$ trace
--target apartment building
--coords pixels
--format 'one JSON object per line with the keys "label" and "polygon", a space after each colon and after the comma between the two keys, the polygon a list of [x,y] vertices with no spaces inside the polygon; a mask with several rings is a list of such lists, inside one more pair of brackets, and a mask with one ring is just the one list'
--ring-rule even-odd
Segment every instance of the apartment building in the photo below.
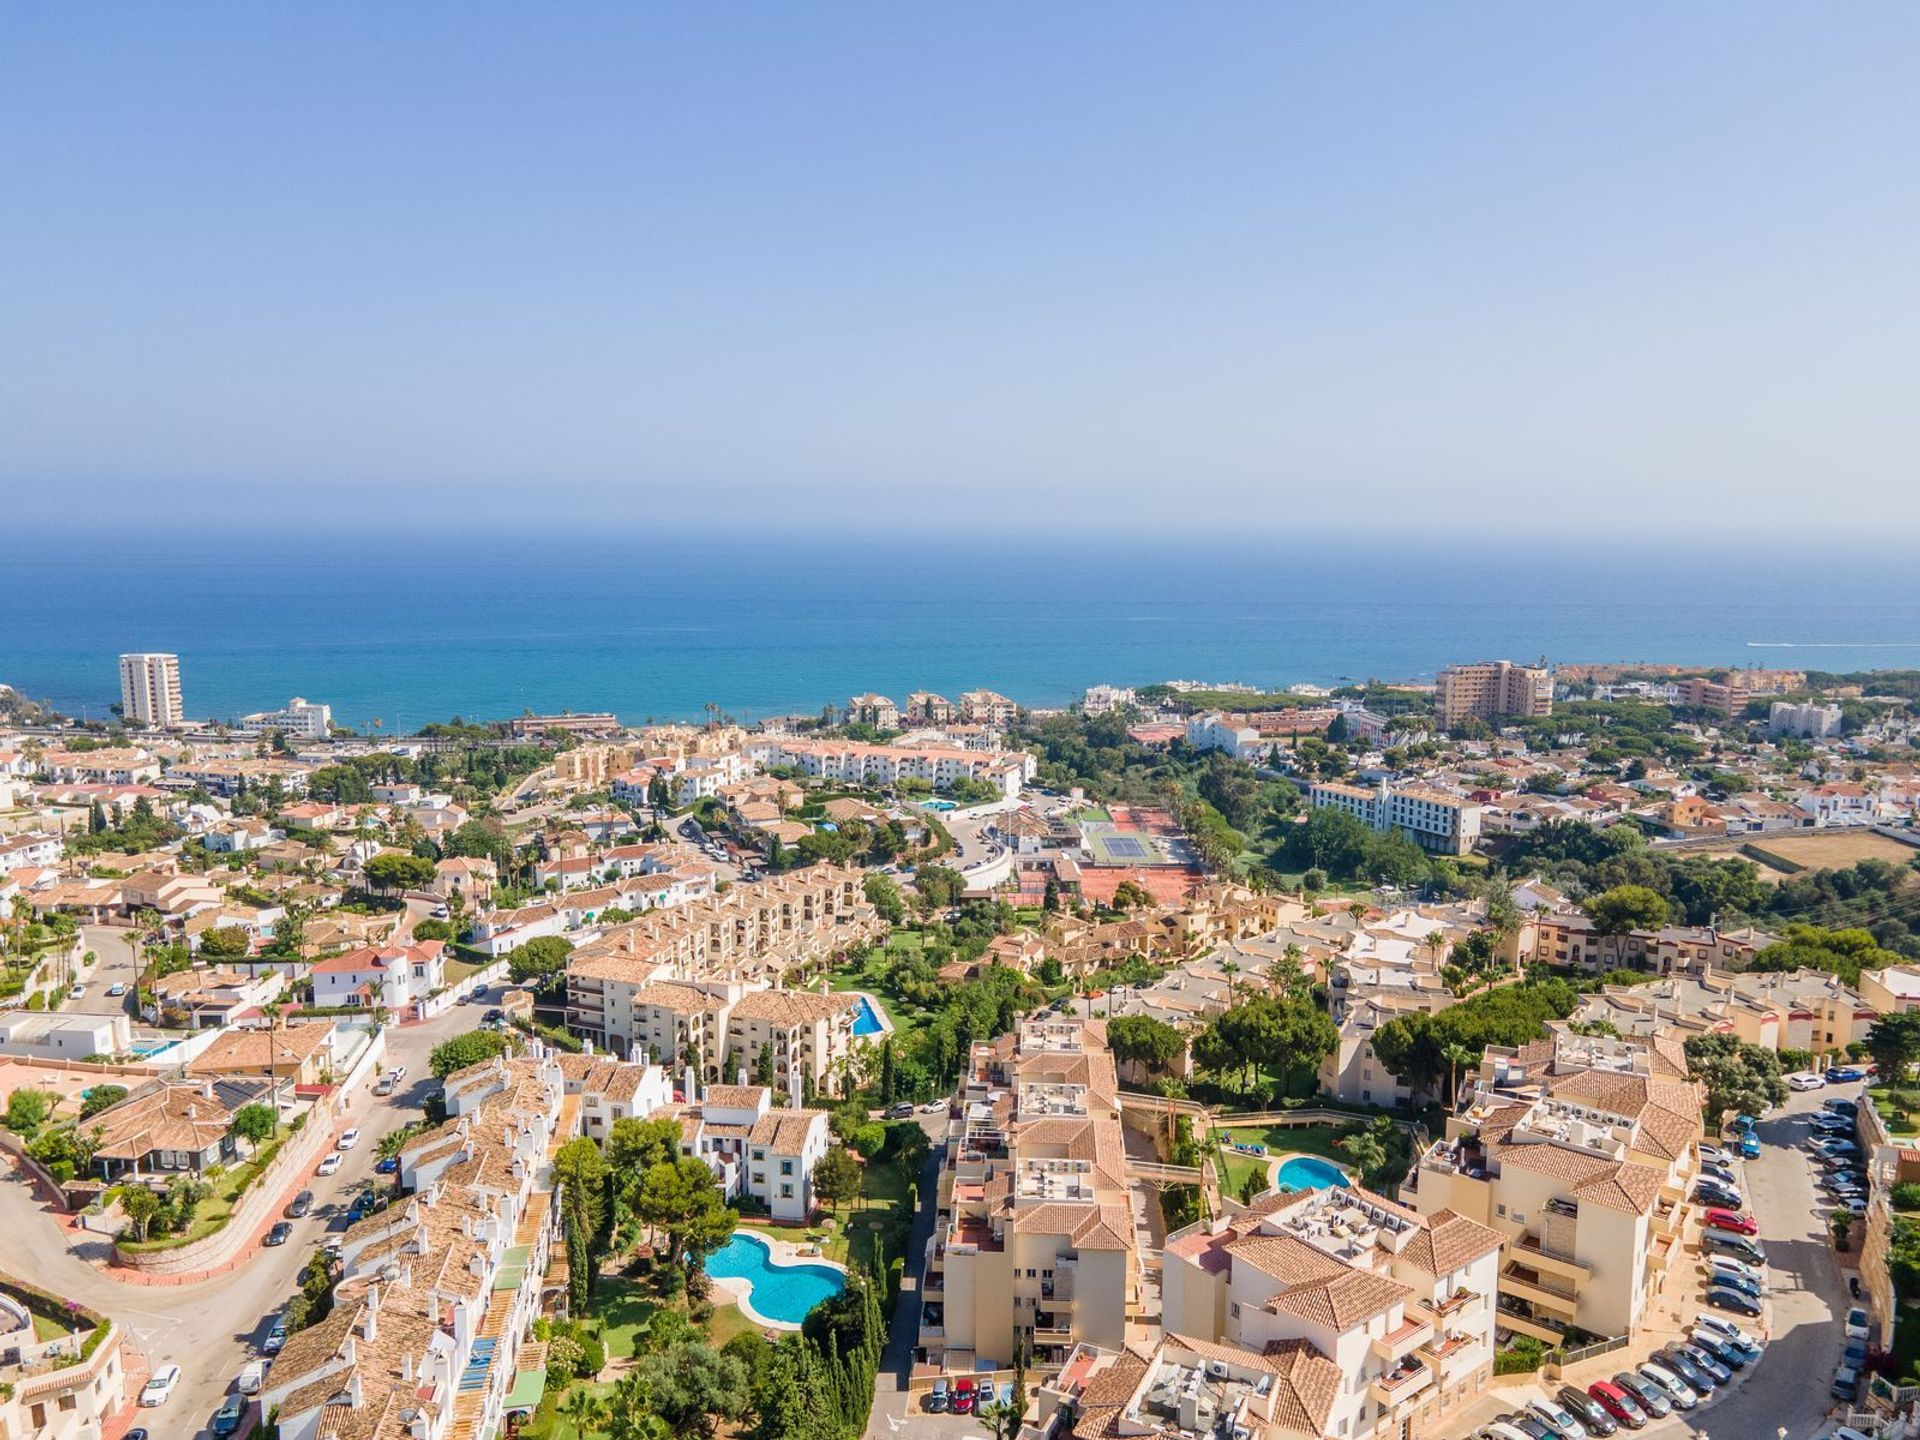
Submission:
{"label": "apartment building", "polygon": [[1655,983],[1630,986],[1607,986],[1587,997],[1571,1019],[1588,1022],[1606,1021],[1623,1034],[1638,1037],[1685,1036],[1710,1032],[1730,1033],[1747,1042],[1768,1050],[1806,1050],[1821,1058],[1844,1052],[1849,1044],[1864,1039],[1878,1015],[1896,1008],[1868,971],[1857,992],[1833,975],[1818,971],[1724,973],[1710,968],[1697,974],[1674,971]]}
{"label": "apartment building", "polygon": [[889,697],[869,692],[851,697],[846,705],[847,723],[867,725],[879,730],[893,730],[899,728],[901,718],[899,709]]}
{"label": "apartment building", "polygon": [[163,652],[123,653],[119,658],[121,704],[122,717],[127,724],[155,728],[177,728],[184,724],[179,657],[175,654]]}
{"label": "apartment building", "polygon": [[1471,718],[1495,725],[1505,717],[1537,717],[1552,714],[1552,674],[1544,667],[1517,666],[1505,660],[1449,666],[1438,673],[1436,687],[1436,712],[1441,728],[1449,730]]}
{"label": "apartment building", "polygon": [[865,894],[860,869],[821,864],[749,884],[679,908],[654,911],[612,928],[574,952],[568,962],[568,1024],[576,1032],[614,1049],[628,1049],[635,1039],[631,1030],[632,990],[657,978],[735,984],[742,990],[767,987],[842,955],[851,945],[881,938],[887,931]]}
{"label": "apartment building", "polygon": [[1010,698],[990,690],[979,689],[963,693],[959,700],[961,718],[968,723],[1004,729],[1014,723],[1018,713],[1018,705]]}
{"label": "apartment building", "polygon": [[553,1059],[537,1051],[529,1058],[492,1060],[446,1078],[449,1120],[412,1140],[400,1155],[400,1174],[413,1195],[352,1225],[343,1235],[333,1309],[325,1319],[288,1337],[260,1396],[263,1413],[278,1411],[279,1434],[287,1440],[331,1440],[335,1437],[493,1437],[503,1432],[510,1417],[530,1415],[544,1390],[544,1348],[530,1342],[545,1288],[566,1282],[548,1273],[549,1255],[560,1241],[560,1216],[552,1201],[549,1160],[576,1131],[578,1107]]}
{"label": "apartment building", "polygon": [[[1480,1394],[1491,1378],[1498,1317],[1495,1301],[1503,1238],[1498,1230],[1449,1211],[1426,1216],[1353,1185],[1303,1193],[1270,1193],[1232,1215],[1194,1225],[1167,1237],[1162,1283],[1165,1342],[1207,1359],[1209,1377],[1220,1367],[1258,1368],[1278,1363],[1296,1391],[1293,1428],[1306,1434],[1356,1440],[1420,1433],[1441,1415]],[[1142,1408],[1178,1420],[1181,1411],[1154,1406],[1152,1385],[1141,1398]]]}
{"label": "apartment building", "polygon": [[860,1001],[850,994],[770,989],[749,991],[733,1002],[725,1014],[725,1064],[755,1073],[764,1050],[773,1060],[773,1083],[784,1091],[797,1075],[801,1085],[820,1091],[827,1090],[837,1063],[851,1054],[855,1038],[853,1029]]}
{"label": "apartment building", "polygon": [[275,711],[257,712],[244,716],[236,728],[243,733],[260,735],[280,730],[289,740],[319,741],[329,738],[332,728],[331,708],[329,704],[312,702],[296,695],[283,708]]}
{"label": "apartment building", "polygon": [[277,785],[283,795],[296,796],[304,793],[314,767],[304,762],[281,759],[208,759],[182,762],[171,767],[166,774],[164,782],[184,789],[197,784],[212,794],[230,798],[246,791],[266,792]]}
{"label": "apartment building", "polygon": [[930,692],[916,691],[908,694],[905,718],[909,725],[937,725],[950,723],[959,717],[959,709],[952,702],[940,695]]}
{"label": "apartment building", "polygon": [[1498,1284],[1498,1324],[1556,1345],[1571,1326],[1602,1337],[1631,1335],[1640,1327],[1653,1291],[1677,1257],[1702,1128],[1703,1088],[1691,1081],[1650,1073],[1654,1062],[1635,1060],[1623,1052],[1567,1053],[1568,1073],[1529,1073],[1517,1089],[1482,1088],[1468,1109],[1447,1119],[1447,1133],[1419,1159],[1410,1204],[1426,1218],[1450,1211],[1492,1228],[1504,1237]]}
{"label": "apartment building", "polygon": [[1291,709],[1256,713],[1209,711],[1188,718],[1185,737],[1191,746],[1201,751],[1220,750],[1242,760],[1257,761],[1266,757],[1277,745],[1284,745],[1304,735],[1323,735],[1340,712],[1330,709]]}
{"label": "apartment building", "polygon": [[903,779],[922,780],[944,789],[963,777],[992,785],[1006,798],[1018,797],[1023,785],[1033,777],[1037,762],[1029,752],[973,750],[951,745],[911,745],[871,744],[846,740],[808,739],[784,735],[760,735],[748,741],[747,756],[763,766],[790,766],[811,777],[844,781],[877,788],[891,786]]}
{"label": "apartment building", "polygon": [[1747,927],[1724,931],[1711,926],[1673,926],[1611,934],[1602,932],[1586,915],[1576,912],[1537,914],[1531,959],[1556,966],[1579,967],[1596,974],[1614,969],[1697,972],[1710,968],[1745,969],[1759,952],[1775,942],[1776,936]]}
{"label": "apartment building", "polygon": [[1470,852],[1481,834],[1482,807],[1462,797],[1420,785],[1390,786],[1384,779],[1373,790],[1336,782],[1317,782],[1309,788],[1310,805],[1337,809],[1351,815],[1372,830],[1404,834],[1430,853],[1461,856]]}
{"label": "apartment building", "polygon": [[30,832],[25,834],[0,838],[0,875],[21,868],[50,868],[58,864],[64,852],[64,843],[58,835]]}
{"label": "apartment building", "polygon": [[1134,689],[1103,684],[1087,687],[1081,701],[1082,713],[1091,716],[1105,715],[1119,709],[1137,705],[1137,696]]}
{"label": "apartment building", "polygon": [[1769,734],[1777,737],[1826,738],[1841,734],[1844,718],[1841,706],[1775,701],[1769,708]]}
{"label": "apartment building", "polygon": [[1050,1018],[1025,1019],[1015,1032],[973,1049],[956,1098],[962,1115],[951,1129],[924,1285],[919,1346],[930,1364],[957,1371],[1008,1366],[1023,1351],[1041,1366],[1058,1364],[1082,1341],[1118,1351],[1126,1342],[1128,1322],[1139,1318],[1139,1262],[1135,1252],[1117,1082],[1103,1022]]}

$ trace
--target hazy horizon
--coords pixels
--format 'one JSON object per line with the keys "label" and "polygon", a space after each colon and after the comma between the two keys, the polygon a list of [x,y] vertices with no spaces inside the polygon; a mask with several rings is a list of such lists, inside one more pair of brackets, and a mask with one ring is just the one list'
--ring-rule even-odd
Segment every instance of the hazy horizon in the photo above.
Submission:
{"label": "hazy horizon", "polygon": [[445,5],[90,13],[53,7],[0,13],[0,173],[11,221],[0,233],[0,489],[14,524],[42,537],[326,533],[342,525],[627,541],[728,529],[881,536],[938,530],[1290,540],[1424,537],[1495,540],[1694,545],[1870,534],[1876,548],[1920,536],[1920,408],[1911,399],[1920,335],[1920,87],[1912,83],[1920,10],[1884,3],[1833,13],[1767,0],[1627,11],[1611,6],[831,7],[495,12]]}

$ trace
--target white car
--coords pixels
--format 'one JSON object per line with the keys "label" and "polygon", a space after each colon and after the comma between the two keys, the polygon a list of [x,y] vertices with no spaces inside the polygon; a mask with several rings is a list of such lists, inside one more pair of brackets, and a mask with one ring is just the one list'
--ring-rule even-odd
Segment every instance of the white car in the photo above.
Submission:
{"label": "white car", "polygon": [[256,1359],[248,1362],[236,1378],[234,1387],[240,1394],[251,1395],[257,1394],[263,1385],[267,1370],[268,1362]]}
{"label": "white car", "polygon": [[922,1114],[932,1114],[944,1112],[949,1109],[949,1102],[945,1099],[937,1099],[926,1103],[919,1108]]}
{"label": "white car", "polygon": [[127,987],[124,983],[117,982],[110,986],[106,992],[109,997],[120,997],[126,995]]}
{"label": "white car", "polygon": [[1756,1285],[1765,1286],[1765,1277],[1760,1269],[1732,1256],[1716,1254],[1710,1254],[1704,1257],[1703,1269],[1710,1275],[1718,1273],[1735,1275]]}
{"label": "white car", "polygon": [[1529,1402],[1527,1408],[1534,1415],[1566,1440],[1587,1440],[1588,1431],[1570,1412],[1552,1400],[1535,1399]]}
{"label": "white car", "polygon": [[349,1151],[356,1147],[360,1139],[360,1132],[358,1128],[350,1128],[342,1133],[336,1143],[336,1150],[341,1151]]}
{"label": "white car", "polygon": [[1689,1384],[1677,1374],[1652,1360],[1648,1360],[1638,1367],[1638,1373],[1647,1380],[1663,1389],[1677,1408],[1690,1411],[1697,1405],[1699,1397]]}
{"label": "white car", "polygon": [[1726,1150],[1715,1147],[1702,1145],[1699,1151],[1699,1156],[1702,1161],[1731,1169],[1735,1161],[1735,1157]]}
{"label": "white car", "polygon": [[163,1404],[168,1400],[180,1381],[182,1372],[178,1365],[168,1364],[155,1371],[140,1393],[139,1404],[144,1407],[155,1407]]}
{"label": "white car", "polygon": [[77,999],[82,997],[86,994],[87,986],[83,983],[76,983],[71,988],[69,993],[71,998]]}
{"label": "white car", "polygon": [[1796,1091],[1809,1091],[1824,1088],[1827,1081],[1821,1075],[1810,1072],[1795,1072],[1785,1077],[1789,1088]]}
{"label": "white car", "polygon": [[1869,1314],[1864,1308],[1854,1307],[1849,1310],[1845,1318],[1845,1337],[1849,1339],[1867,1339],[1870,1334]]}
{"label": "white car", "polygon": [[319,1164],[315,1173],[316,1177],[322,1177],[331,1176],[339,1170],[343,1162],[343,1156],[336,1152],[326,1155]]}

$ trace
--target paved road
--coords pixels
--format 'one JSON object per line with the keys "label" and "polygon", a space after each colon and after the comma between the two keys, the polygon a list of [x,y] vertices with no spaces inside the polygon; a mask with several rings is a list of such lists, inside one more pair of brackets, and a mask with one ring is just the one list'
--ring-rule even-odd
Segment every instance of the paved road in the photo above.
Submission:
{"label": "paved road", "polygon": [[152,1367],[171,1362],[183,1366],[183,1381],[168,1404],[141,1417],[160,1436],[205,1435],[213,1412],[295,1287],[295,1277],[326,1230],[344,1227],[344,1211],[353,1191],[372,1178],[378,1138],[413,1118],[432,1085],[426,1059],[436,1043],[475,1024],[479,1012],[471,1007],[458,1007],[425,1024],[388,1030],[388,1065],[406,1064],[409,1073],[400,1093],[390,1100],[373,1098],[365,1085],[353,1100],[349,1118],[364,1134],[336,1176],[308,1181],[318,1198],[314,1213],[297,1222],[294,1239],[283,1247],[259,1249],[248,1265],[192,1286],[150,1286],[127,1283],[88,1261],[70,1242],[91,1253],[102,1253],[97,1238],[64,1230],[8,1161],[0,1187],[0,1270],[23,1276],[108,1314],[127,1330]]}
{"label": "paved road", "polygon": [[920,1323],[920,1285],[937,1207],[940,1151],[931,1152],[919,1178],[920,1208],[914,1220],[905,1261],[903,1281],[891,1325],[887,1349],[876,1379],[876,1396],[867,1431],[868,1436],[889,1437],[904,1433],[931,1433],[927,1426],[943,1418],[926,1415],[912,1404],[907,1389]]}
{"label": "paved road", "polygon": [[1821,1433],[1830,1410],[1829,1385],[1843,1349],[1842,1322],[1849,1300],[1844,1276],[1826,1239],[1827,1227],[1804,1146],[1809,1130],[1799,1119],[1829,1098],[1858,1096],[1860,1085],[1793,1094],[1788,1104],[1758,1126],[1764,1147],[1760,1156],[1744,1165],[1748,1202],[1760,1225],[1769,1264],[1772,1293],[1771,1340],[1754,1374],[1725,1399],[1690,1418],[1643,1431],[1648,1440],[1677,1436],[1770,1437],[1785,1433],[1789,1440],[1808,1440]]}
{"label": "paved road", "polygon": [[[63,1008],[66,1012],[104,1015],[130,1012],[130,1001],[137,987],[139,963],[137,946],[132,942],[139,932],[131,928],[87,924],[81,931],[85,948],[95,953],[95,964],[82,970],[88,993],[76,999],[70,998]],[[115,984],[126,985],[126,992],[120,996],[109,996],[107,992]]]}

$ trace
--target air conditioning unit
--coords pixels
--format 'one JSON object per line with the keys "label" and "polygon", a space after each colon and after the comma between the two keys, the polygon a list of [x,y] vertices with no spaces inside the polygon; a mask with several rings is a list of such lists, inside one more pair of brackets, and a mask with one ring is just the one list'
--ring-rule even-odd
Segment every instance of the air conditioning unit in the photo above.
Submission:
{"label": "air conditioning unit", "polygon": [[1228,1368],[1224,1362],[1217,1360],[1208,1360],[1205,1366],[1205,1373],[1209,1378],[1218,1380],[1227,1378]]}

